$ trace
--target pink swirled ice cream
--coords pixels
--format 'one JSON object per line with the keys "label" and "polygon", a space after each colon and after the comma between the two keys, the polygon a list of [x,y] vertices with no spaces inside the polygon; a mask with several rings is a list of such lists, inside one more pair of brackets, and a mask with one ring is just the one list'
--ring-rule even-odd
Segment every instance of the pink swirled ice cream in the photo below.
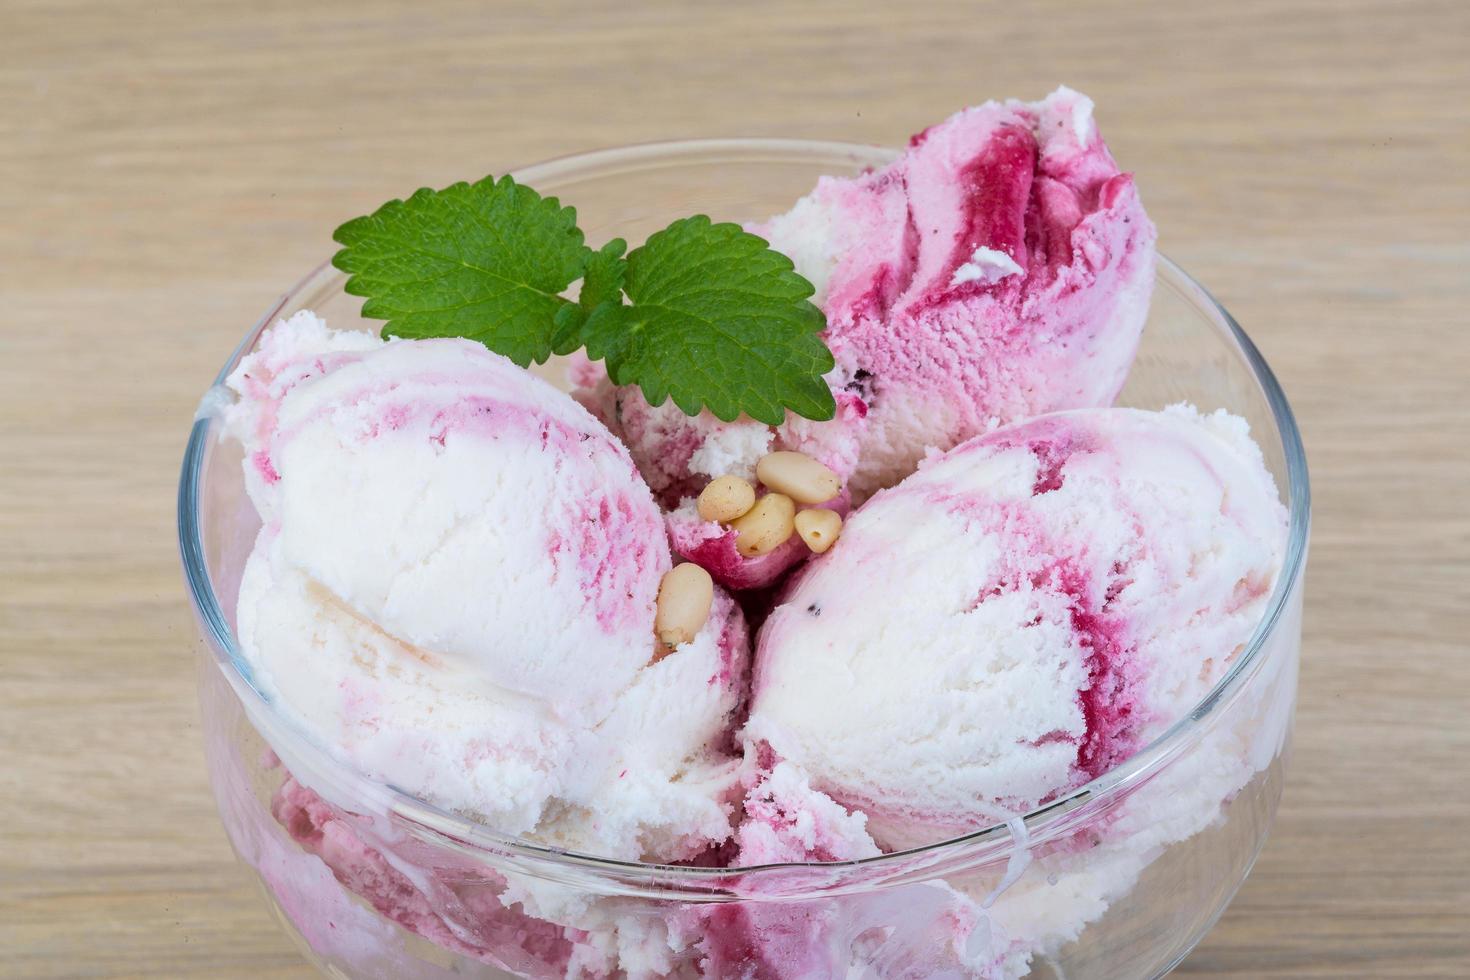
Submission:
{"label": "pink swirled ice cream", "polygon": [[[1144,323],[1153,281],[1156,237],[1130,174],[1120,172],[1093,122],[1091,100],[1063,87],[1041,102],[991,102],[963,111],[915,136],[906,152],[888,167],[854,178],[826,177],[789,212],[750,227],[790,257],[813,285],[828,322],[825,336],[838,365],[827,378],[838,403],[836,420],[820,424],[794,417],[774,429],[750,421],[722,422],[706,414],[690,419],[669,402],[652,408],[634,388],[614,389],[592,373],[585,397],[623,437],[655,492],[671,507],[716,475],[748,475],[759,455],[774,448],[807,452],[847,478],[855,502],[905,477],[928,449],[950,447],[995,426],[1049,411],[1109,405],[1124,383]],[[767,584],[801,555],[753,569],[722,571],[730,552],[709,545],[714,529],[694,530],[676,523],[675,544],[736,588]]]}
{"label": "pink swirled ice cream", "polygon": [[[947,924],[934,934],[917,925],[892,931],[878,976],[1020,977],[1106,912],[1164,846],[1189,838],[1219,820],[1223,803],[1263,765],[1228,733],[1206,740],[1189,760],[1114,813],[1112,826],[1030,850],[1019,817],[1120,764],[1190,712],[1221,679],[1256,630],[1283,559],[1287,514],[1243,420],[1177,405],[1162,412],[1100,408],[1055,414],[1006,427],[925,460],[915,474],[858,508],[835,547],[798,572],[759,632],[750,716],[742,732],[754,770],[738,840],[738,863],[849,860],[926,845],[1008,822],[1016,844],[1004,877],[915,889],[883,914],[887,924],[903,919],[903,909],[928,904],[923,921]],[[758,905],[725,914],[709,943],[726,974],[790,978],[842,974],[856,913],[780,915]]]}
{"label": "pink swirled ice cream", "polygon": [[265,523],[243,577],[238,605],[239,639],[258,684],[301,729],[371,775],[510,834],[628,859],[683,860],[728,837],[737,761],[727,749],[731,715],[743,695],[747,640],[741,611],[721,592],[697,638],[660,657],[653,631],[659,581],[672,565],[661,513],[622,445],[570,397],[476,343],[459,339],[381,342],[365,335],[333,333],[308,313],[274,327],[230,379],[240,397],[229,423],[245,445],[248,486]]}
{"label": "pink swirled ice cream", "polygon": [[[985,102],[921,132],[891,165],[852,178],[825,177],[787,213],[747,226],[791,258],[825,313],[835,417],[769,425],[653,406],[582,357],[572,363],[572,397],[470,340],[379,340],[300,313],[268,330],[228,381],[238,400],[226,413],[261,527],[239,587],[236,628],[244,670],[281,722],[347,768],[502,834],[600,859],[697,865],[721,900],[665,903],[431,842],[411,820],[347,792],[271,739],[269,806],[234,839],[272,884],[311,946],[365,962],[362,946],[391,949],[390,974],[419,971],[416,948],[529,977],[1018,977],[1104,914],[1166,846],[1197,835],[1268,761],[1226,729],[1202,737],[1189,759],[1139,789],[1077,839],[1063,833],[1032,851],[1021,817],[1125,762],[1201,702],[1252,638],[1282,565],[1287,515],[1243,420],[1177,405],[1160,413],[1112,407],[1135,356],[1155,274],[1154,228],[1096,130],[1089,99],[1064,87],[1040,102]],[[1003,868],[901,869],[899,851],[1005,823],[1013,846]],[[733,476],[745,502],[718,520],[697,496],[717,477]],[[832,861],[895,884],[824,892]],[[762,503],[781,502],[786,537],[768,546],[752,529]],[[243,812],[259,787],[227,787]],[[744,612],[760,627],[753,657]],[[708,609],[688,620],[695,591]]]}
{"label": "pink swirled ice cream", "polygon": [[[1161,412],[1109,408],[1062,413],[1003,428],[926,461],[915,474],[857,510],[834,549],[805,568],[760,629],[750,717],[742,735],[766,767],[794,767],[817,792],[866,818],[866,832],[885,851],[936,842],[1022,814],[1118,765],[1189,712],[1222,677],[1255,630],[1284,556],[1286,514],[1256,446],[1240,418],[1178,406]],[[741,837],[768,841],[770,831],[746,829]],[[799,807],[788,803],[779,819],[788,824]],[[821,824],[838,827],[822,806],[816,812]]]}

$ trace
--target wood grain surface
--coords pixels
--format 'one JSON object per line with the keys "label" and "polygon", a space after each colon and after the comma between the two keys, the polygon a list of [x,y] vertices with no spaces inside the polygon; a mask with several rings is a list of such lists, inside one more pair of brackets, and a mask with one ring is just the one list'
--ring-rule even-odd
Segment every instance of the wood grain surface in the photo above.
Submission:
{"label": "wood grain surface", "polygon": [[1311,460],[1316,501],[1296,755],[1278,825],[1250,881],[1180,973],[1237,977],[1470,977],[1470,447],[1470,4],[1317,0],[1053,4],[455,3],[0,0],[0,976],[300,977],[308,975],[228,851],[206,785],[190,658],[193,631],[176,566],[175,474],[196,400],[236,340],[287,284],[330,253],[329,229],[395,195],[580,149],[661,138],[761,134],[893,143],[964,104],[1003,95],[1038,97],[1062,81],[1092,94],[1116,157],[1135,172],[1167,252],[1213,289],[1260,343],[1296,405]]}

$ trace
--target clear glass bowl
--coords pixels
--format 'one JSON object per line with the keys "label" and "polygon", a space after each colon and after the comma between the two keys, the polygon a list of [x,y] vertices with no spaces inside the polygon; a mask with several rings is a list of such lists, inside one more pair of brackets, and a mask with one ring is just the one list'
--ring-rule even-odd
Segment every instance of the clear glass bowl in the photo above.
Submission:
{"label": "clear glass bowl", "polygon": [[[235,596],[260,521],[244,492],[239,447],[222,441],[219,411],[229,400],[220,384],[269,323],[303,308],[315,310],[335,327],[376,330],[326,265],[300,282],[247,334],[202,402],[185,455],[179,497],[179,532],[187,582],[200,624],[198,663],[208,759],[219,808],[232,844],[309,960],[331,975],[358,977],[654,976],[841,977],[1007,976],[1144,977],[1163,975],[1186,955],[1226,907],[1260,850],[1280,798],[1295,697],[1309,512],[1306,464],[1291,411],[1269,368],[1229,314],[1179,268],[1161,260],[1151,314],[1122,404],[1155,408],[1186,399],[1206,410],[1223,407],[1248,419],[1290,507],[1290,537],[1285,566],[1261,625],[1230,673],[1191,714],[1128,763],[1026,817],[938,845],[854,862],[725,869],[628,864],[558,851],[503,836],[348,769],[284,724],[254,687],[233,635]],[[783,211],[823,174],[851,174],[889,161],[894,151],[850,144],[768,140],[721,140],[649,145],[585,154],[526,168],[517,177],[576,206],[591,243],[619,235],[635,242],[678,216],[702,211],[717,219],[748,220]]]}

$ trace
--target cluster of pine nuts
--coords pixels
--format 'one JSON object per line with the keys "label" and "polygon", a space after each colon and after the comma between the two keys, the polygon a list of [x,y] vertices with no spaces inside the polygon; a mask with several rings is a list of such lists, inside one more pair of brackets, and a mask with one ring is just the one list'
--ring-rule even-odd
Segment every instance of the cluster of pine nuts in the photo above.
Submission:
{"label": "cluster of pine nuts", "polygon": [[[736,531],[736,550],[746,558],[770,553],[797,533],[813,553],[826,552],[841,534],[842,518],[834,511],[810,506],[830,501],[841,492],[841,480],[825,465],[801,452],[779,451],[764,456],[755,468],[759,482],[771,491],[757,499],[755,486],[738,476],[721,476],[706,486],[697,499],[697,510],[702,520],[718,522]],[[664,573],[656,600],[655,631],[660,650],[655,660],[682,644],[694,640],[707,622],[713,602],[713,580],[705,568],[687,561]],[[797,512],[797,504],[809,505],[809,509]]]}
{"label": "cluster of pine nuts", "polygon": [[829,502],[841,492],[841,481],[831,469],[806,454],[792,451],[778,451],[766,455],[756,464],[757,479],[771,491],[757,500],[755,486],[736,476],[722,476],[708,484],[698,497],[697,508],[701,519],[724,524],[737,532],[736,549],[743,557],[755,557],[769,553],[786,542],[795,532],[815,554],[825,552],[838,537],[842,522],[838,513],[827,509],[810,509],[797,512],[797,505],[813,505]]}

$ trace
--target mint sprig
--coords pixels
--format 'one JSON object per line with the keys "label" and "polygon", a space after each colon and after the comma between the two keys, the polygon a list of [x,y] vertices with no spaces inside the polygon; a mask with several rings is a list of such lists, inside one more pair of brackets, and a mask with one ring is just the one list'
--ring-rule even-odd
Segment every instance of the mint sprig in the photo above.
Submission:
{"label": "mint sprig", "polygon": [[[836,408],[823,376],[834,362],[820,335],[825,325],[821,312],[809,300],[814,288],[769,243],[731,223],[713,223],[704,215],[678,220],[624,257],[626,243],[617,238],[595,251],[586,246],[573,210],[505,177],[434,190],[427,188],[338,227],[333,238],[343,246],[332,262],[348,275],[347,293],[364,297],[363,316],[385,320],[383,335],[414,338],[454,336],[474,339],[523,366],[586,346],[589,357],[604,359],[613,382],[638,385],[652,405],[670,398],[688,415],[706,408],[727,422],[743,414],[778,425],[788,410],[815,420],[831,419]],[[564,295],[579,278],[583,282],[575,303]]]}
{"label": "mint sprig", "polygon": [[814,287],[796,273],[789,258],[769,248],[768,242],[729,223],[716,224],[701,215],[676,221],[628,255],[625,288],[632,305],[604,302],[594,309],[582,329],[589,356],[606,360],[610,377],[616,384],[637,384],[652,405],[670,397],[688,415],[704,407],[726,422],[743,413],[769,424],[780,424],[787,408],[809,418],[831,418],[835,410],[832,393],[821,376],[833,366],[833,357],[818,335],[826,324],[820,311],[808,301]]}
{"label": "mint sprig", "polygon": [[622,258],[627,245],[623,239],[617,238],[610,241],[588,258],[577,303],[565,305],[557,311],[553,348],[556,354],[563,355],[571,353],[584,345],[582,332],[588,315],[604,303],[620,303],[628,263]]}

